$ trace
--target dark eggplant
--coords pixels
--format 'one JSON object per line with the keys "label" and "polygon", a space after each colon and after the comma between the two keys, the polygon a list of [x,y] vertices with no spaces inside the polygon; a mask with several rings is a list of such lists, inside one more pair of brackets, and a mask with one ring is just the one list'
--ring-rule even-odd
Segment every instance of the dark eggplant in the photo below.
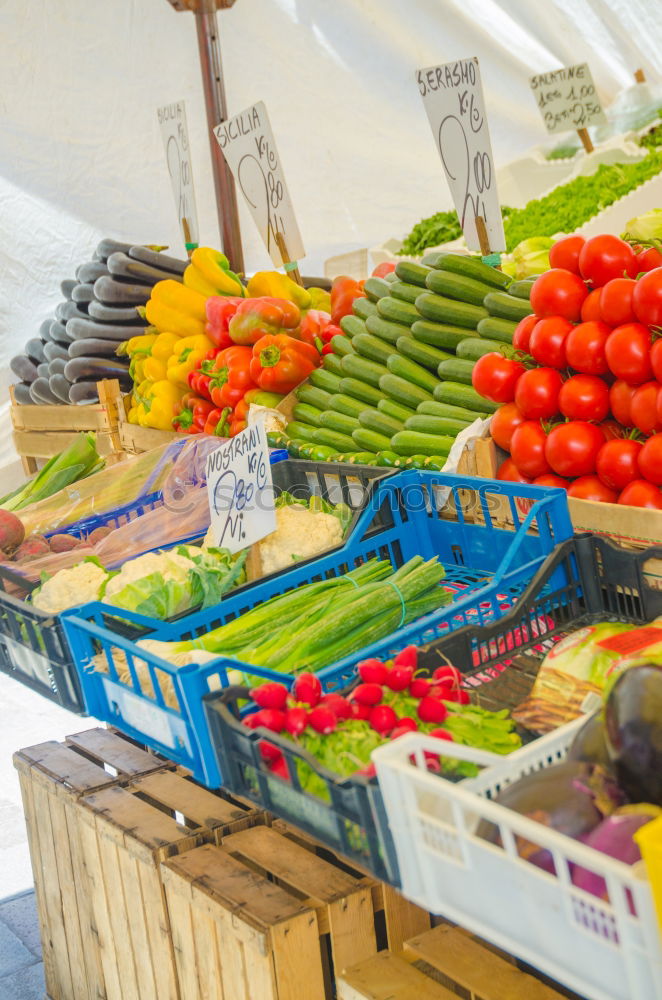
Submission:
{"label": "dark eggplant", "polygon": [[132,246],[132,244],[120,242],[110,238],[106,238],[101,240],[96,249],[95,255],[102,261],[106,261],[111,254],[118,252],[128,253]]}
{"label": "dark eggplant", "polygon": [[69,357],[63,358],[58,357],[51,360],[48,364],[48,377],[57,374],[64,374],[64,370],[67,363],[68,363]]}
{"label": "dark eggplant", "polygon": [[49,385],[49,380],[37,378],[30,386],[30,394],[34,402],[38,404],[46,405],[59,404],[60,401],[52,392]]}
{"label": "dark eggplant", "polygon": [[85,339],[73,341],[68,348],[69,358],[86,357],[115,358],[118,345],[116,341],[104,339]]}
{"label": "dark eggplant", "polygon": [[144,246],[134,246],[128,252],[129,257],[136,260],[153,267],[160,268],[173,274],[183,275],[184,271],[189,264],[189,260],[183,261],[178,259],[150,249]]}
{"label": "dark eggplant", "polygon": [[110,272],[113,277],[152,286],[163,280],[169,279],[181,281],[182,277],[166,270],[159,268],[152,267],[139,261],[135,260],[123,253],[115,253],[110,256],[107,263]]}
{"label": "dark eggplant", "polygon": [[21,380],[27,382],[33,382],[39,375],[37,367],[31,359],[26,355],[19,355],[14,357],[10,361],[9,366],[12,372]]}
{"label": "dark eggplant", "polygon": [[98,390],[96,381],[82,381],[71,385],[69,392],[69,402],[76,404],[82,404],[98,401]]}
{"label": "dark eggplant", "polygon": [[41,362],[37,367],[37,377],[43,377],[47,378],[51,375],[50,368],[50,362]]}
{"label": "dark eggplant", "polygon": [[69,357],[67,348],[66,346],[54,343],[49,343],[44,346],[44,350],[45,360],[49,361],[49,362],[55,358],[62,358],[66,359]]}
{"label": "dark eggplant", "polygon": [[577,761],[596,764],[609,769],[610,762],[606,740],[605,728],[601,710],[598,710],[588,718],[576,734],[569,749],[566,759],[570,761]]}
{"label": "dark eggplant", "polygon": [[94,297],[94,289],[93,284],[80,283],[72,290],[72,300],[79,305],[87,305]]}
{"label": "dark eggplant", "polygon": [[72,338],[67,332],[66,325],[58,320],[54,320],[51,324],[50,330],[49,332],[50,342],[54,342],[65,346],[71,343]]}
{"label": "dark eggplant", "polygon": [[78,284],[77,280],[73,279],[64,279],[60,284],[60,289],[65,299],[71,299],[71,294],[74,287]]}
{"label": "dark eggplant", "polygon": [[662,665],[650,663],[625,668],[609,692],[605,706],[605,723],[608,751],[618,782],[632,802],[646,802],[662,806]]}
{"label": "dark eggplant", "polygon": [[42,340],[46,341],[50,339],[49,331],[50,325],[52,321],[52,317],[50,317],[42,322],[39,329],[39,336]]}
{"label": "dark eggplant", "polygon": [[61,302],[56,306],[55,315],[57,320],[64,324],[70,319],[75,318],[87,319],[87,313],[83,310],[73,301]]}
{"label": "dark eggplant", "polygon": [[54,396],[62,403],[67,404],[70,402],[69,395],[71,384],[63,374],[56,374],[49,377],[49,387]]}
{"label": "dark eggplant", "polygon": [[94,299],[89,305],[88,310],[90,318],[98,322],[116,324],[136,324],[143,323],[147,326],[147,321],[142,319],[136,310],[136,306],[122,307],[116,307],[108,306]]}
{"label": "dark eggplant", "polygon": [[30,394],[30,385],[20,382],[13,385],[13,390],[14,398],[17,404],[22,405],[34,405],[34,401]]}
{"label": "dark eggplant", "polygon": [[44,353],[45,344],[40,338],[33,338],[28,340],[25,346],[25,354],[38,363],[47,360]]}
{"label": "dark eggplant", "polygon": [[108,305],[120,306],[143,305],[148,301],[151,293],[151,286],[123,283],[107,275],[98,279],[94,285],[94,295],[101,302]]}
{"label": "dark eggplant", "polygon": [[81,265],[76,272],[76,277],[78,282],[92,284],[99,278],[109,273],[108,268],[105,264],[97,261],[91,261]]}
{"label": "dark eggplant", "polygon": [[142,325],[130,326],[115,326],[90,320],[71,319],[67,324],[67,331],[73,340],[94,339],[104,339],[120,343],[132,337],[143,334],[145,329]]}
{"label": "dark eggplant", "polygon": [[128,373],[128,364],[123,364],[118,361],[93,357],[78,357],[69,360],[65,368],[65,375],[72,383],[79,379],[91,379],[100,380],[106,378],[114,378]]}

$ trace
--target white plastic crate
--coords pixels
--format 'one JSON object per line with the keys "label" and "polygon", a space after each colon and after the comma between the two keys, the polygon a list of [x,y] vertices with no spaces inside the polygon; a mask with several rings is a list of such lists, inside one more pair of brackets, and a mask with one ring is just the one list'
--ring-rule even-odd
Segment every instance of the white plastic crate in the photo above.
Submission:
{"label": "white plastic crate", "polygon": [[[374,751],[373,758],[399,863],[404,895],[428,910],[456,922],[533,965],[590,1000],[662,1000],[662,944],[651,892],[641,865],[630,867],[491,801],[499,789],[525,774],[563,759],[581,720],[576,721],[489,766],[476,777],[455,784],[425,769],[424,750],[440,753],[439,741],[419,734],[411,734]],[[606,879],[610,903],[572,886],[571,865],[580,865]],[[521,837],[552,852],[556,874],[550,874],[518,856],[516,838]],[[475,836],[481,819],[499,826],[502,847]],[[448,756],[483,763],[472,749],[454,745]]]}

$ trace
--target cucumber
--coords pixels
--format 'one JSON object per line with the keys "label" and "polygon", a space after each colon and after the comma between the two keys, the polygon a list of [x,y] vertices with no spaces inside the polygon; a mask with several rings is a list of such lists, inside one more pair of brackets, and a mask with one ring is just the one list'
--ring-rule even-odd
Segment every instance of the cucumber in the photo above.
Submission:
{"label": "cucumber", "polygon": [[316,444],[312,447],[310,455],[311,460],[318,462],[325,462],[330,460],[336,454],[336,450],[330,446]]}
{"label": "cucumber", "polygon": [[349,377],[363,381],[375,387],[380,387],[379,385],[381,376],[387,373],[387,368],[383,365],[377,363],[363,358],[356,354],[353,354],[345,356],[342,360],[342,369],[344,374]]}
{"label": "cucumber", "polygon": [[475,330],[478,322],[489,315],[487,308],[467,303],[460,302],[428,292],[420,295],[416,301],[416,308],[422,317],[436,323],[449,324]]}
{"label": "cucumber", "polygon": [[293,414],[295,421],[309,425],[313,427],[320,427],[320,419],[322,412],[319,408],[303,403],[296,403],[293,408]]}
{"label": "cucumber", "polygon": [[365,407],[366,403],[343,393],[338,393],[331,396],[330,408],[338,413],[344,414],[350,417],[357,418]]}
{"label": "cucumber", "polygon": [[465,360],[476,361],[485,354],[493,352],[499,352],[502,346],[502,342],[477,337],[475,338],[467,338],[460,343],[456,349],[456,356]]}
{"label": "cucumber", "polygon": [[480,258],[446,252],[435,266],[447,271],[480,281],[497,288],[505,288],[510,285],[511,279],[508,275],[484,263]]}
{"label": "cucumber", "polygon": [[400,336],[409,334],[410,330],[409,326],[398,323],[390,322],[384,319],[380,316],[371,316],[366,321],[366,328],[367,332],[381,339],[390,343],[395,344]]}
{"label": "cucumber", "polygon": [[315,445],[314,442],[305,442],[299,444],[298,453],[299,458],[307,460],[313,460],[313,456],[319,445]]}
{"label": "cucumber", "polygon": [[357,316],[349,314],[341,318],[339,325],[344,334],[351,338],[358,334],[367,332],[366,331],[365,321]]}
{"label": "cucumber", "polygon": [[405,336],[398,339],[396,346],[400,354],[421,365],[435,372],[440,362],[446,359],[454,357],[450,353],[443,351],[425,343],[421,343],[412,336]]}
{"label": "cucumber", "polygon": [[392,345],[366,332],[356,335],[352,342],[356,352],[361,356],[380,363],[385,364],[390,356],[394,351]]}
{"label": "cucumber", "polygon": [[377,308],[375,304],[365,297],[360,297],[355,299],[352,305],[352,310],[354,315],[366,321],[369,316],[377,314]]}
{"label": "cucumber", "polygon": [[449,254],[449,251],[431,251],[424,255],[421,262],[422,266],[426,266],[430,269],[439,269],[442,259]]}
{"label": "cucumber", "polygon": [[485,412],[480,412],[463,407],[434,401],[426,401],[418,406],[416,413],[441,418],[458,420],[471,423],[478,417],[486,417],[489,415]]}
{"label": "cucumber", "polygon": [[313,441],[318,444],[327,445],[332,448],[337,452],[353,452],[356,450],[354,442],[350,436],[330,429],[325,427],[315,428],[313,435]]}
{"label": "cucumber", "polygon": [[532,313],[530,302],[504,292],[498,291],[499,292],[492,291],[485,296],[484,305],[490,315],[518,322]]}
{"label": "cucumber", "polygon": [[424,288],[427,275],[431,269],[425,265],[405,260],[400,260],[395,267],[395,274],[400,281]]}
{"label": "cucumber", "polygon": [[459,301],[481,306],[486,295],[493,291],[493,287],[483,282],[444,270],[432,270],[426,278],[426,287],[432,292]]}
{"label": "cucumber", "polygon": [[356,445],[363,449],[369,450],[375,453],[389,449],[390,445],[390,440],[388,436],[368,429],[363,427],[360,427],[352,432],[352,438]]}
{"label": "cucumber", "polygon": [[393,418],[374,408],[369,408],[362,411],[358,419],[361,426],[365,428],[385,435],[390,438],[394,433],[404,429],[405,425],[402,421]]}
{"label": "cucumber", "polygon": [[395,281],[390,286],[390,293],[393,297],[409,303],[413,304],[418,296],[421,292],[421,286],[400,281]]}
{"label": "cucumber", "polygon": [[288,435],[282,432],[272,432],[267,432],[267,442],[269,447],[278,449],[287,447]]}
{"label": "cucumber", "polygon": [[477,414],[494,413],[498,408],[500,404],[493,403],[480,396],[472,387],[452,381],[441,381],[434,392],[434,399],[439,402],[474,410]]}
{"label": "cucumber", "polygon": [[391,447],[398,454],[402,456],[425,455],[442,457],[449,452],[454,440],[454,436],[443,436],[415,431],[406,430],[395,434],[391,440]]}
{"label": "cucumber", "polygon": [[286,428],[286,432],[290,439],[301,441],[312,441],[313,439],[312,435],[315,428],[309,425],[296,421],[290,421]]}
{"label": "cucumber", "polygon": [[331,373],[340,378],[344,377],[344,373],[341,364],[341,360],[339,356],[332,354],[328,354],[324,356],[323,365],[323,369]]}
{"label": "cucumber", "polygon": [[343,335],[336,335],[331,339],[330,343],[333,353],[341,358],[349,354],[354,353],[355,349],[349,336]]}
{"label": "cucumber", "polygon": [[427,456],[423,466],[424,469],[430,471],[442,471],[447,461],[447,457],[441,456]]}
{"label": "cucumber", "polygon": [[387,367],[389,372],[431,393],[438,383],[439,379],[422,366],[413,361],[398,354],[392,354],[387,361]]}
{"label": "cucumber", "polygon": [[377,461],[377,455],[373,452],[367,452],[357,452],[349,457],[349,464],[376,465]]}
{"label": "cucumber", "polygon": [[523,280],[513,281],[508,287],[508,294],[524,300],[529,301],[532,287],[533,281],[528,279],[521,279]]}
{"label": "cucumber", "polygon": [[428,344],[439,349],[445,349],[449,351],[455,350],[460,342],[466,338],[475,336],[475,332],[463,327],[445,324],[441,324],[424,320],[419,320],[411,326],[411,336],[419,342]]}
{"label": "cucumber", "polygon": [[409,416],[413,415],[416,411],[410,407],[401,404],[390,398],[386,397],[381,399],[377,404],[377,409],[381,412],[403,423]]}
{"label": "cucumber", "polygon": [[417,414],[407,419],[403,429],[438,435],[456,436],[473,421],[465,421],[422,414]]}
{"label": "cucumber", "polygon": [[390,283],[397,280],[397,276],[394,270],[383,275],[383,280]]}
{"label": "cucumber", "polygon": [[330,393],[338,392],[341,379],[338,375],[335,375],[331,372],[323,368],[316,369],[308,376],[308,382],[315,387]]}
{"label": "cucumber", "polygon": [[515,330],[518,324],[511,320],[490,316],[480,321],[477,327],[477,331],[481,338],[489,339],[503,343],[512,344],[513,336]]}
{"label": "cucumber", "polygon": [[375,302],[391,293],[391,285],[380,277],[372,276],[365,280],[364,285],[364,290],[369,298]]}
{"label": "cucumber", "polygon": [[352,398],[354,400],[360,401],[364,404],[375,405],[383,398],[383,393],[372,385],[357,379],[344,377],[346,378],[341,379],[339,389],[341,393]]}
{"label": "cucumber", "polygon": [[353,430],[357,429],[360,425],[357,418],[334,410],[329,410],[322,413],[320,416],[319,426],[343,434],[351,435]]}
{"label": "cucumber", "polygon": [[438,374],[440,379],[454,381],[469,385],[472,385],[472,375],[475,362],[455,357],[441,362],[438,367]]}
{"label": "cucumber", "polygon": [[295,396],[300,403],[308,404],[320,410],[324,410],[329,408],[331,399],[331,393],[315,387],[306,383],[304,383],[295,390]]}
{"label": "cucumber", "polygon": [[385,468],[394,468],[399,460],[399,456],[395,452],[388,450],[377,452],[376,461],[377,466]]}
{"label": "cucumber", "polygon": [[304,445],[308,443],[298,439],[294,439],[290,438],[287,443],[287,447],[288,455],[293,458],[298,458],[299,456],[300,450]]}
{"label": "cucumber", "polygon": [[420,318],[417,308],[412,304],[389,296],[379,300],[377,304],[377,309],[380,316],[385,319],[392,322],[400,323],[408,327]]}
{"label": "cucumber", "polygon": [[431,400],[433,398],[430,393],[415,385],[401,377],[387,372],[380,380],[380,388],[387,395],[400,404],[415,409],[420,403]]}

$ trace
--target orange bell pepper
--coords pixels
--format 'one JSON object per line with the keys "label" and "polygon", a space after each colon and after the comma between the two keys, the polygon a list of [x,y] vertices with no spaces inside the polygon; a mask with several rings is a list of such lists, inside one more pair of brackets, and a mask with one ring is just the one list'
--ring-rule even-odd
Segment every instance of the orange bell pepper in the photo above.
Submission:
{"label": "orange bell pepper", "polygon": [[306,378],[320,364],[321,356],[315,347],[283,334],[274,336],[268,335],[262,338],[254,345],[250,365],[250,374],[255,384],[267,391],[283,394],[287,394]]}

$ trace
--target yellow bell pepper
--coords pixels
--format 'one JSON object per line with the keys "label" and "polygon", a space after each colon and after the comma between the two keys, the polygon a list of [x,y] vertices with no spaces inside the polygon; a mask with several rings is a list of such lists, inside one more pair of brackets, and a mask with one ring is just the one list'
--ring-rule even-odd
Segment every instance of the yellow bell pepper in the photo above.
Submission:
{"label": "yellow bell pepper", "polygon": [[182,337],[203,334],[206,320],[206,297],[174,280],[167,279],[156,284],[153,288],[145,309],[147,320],[160,332],[170,332]]}
{"label": "yellow bell pepper", "polygon": [[129,373],[135,384],[138,384],[144,380],[145,376],[145,372],[144,367],[147,357],[143,354],[132,357],[129,367]]}
{"label": "yellow bell pepper", "polygon": [[151,357],[159,359],[165,363],[168,359],[175,351],[182,338],[173,332],[163,331],[157,338],[150,352]]}
{"label": "yellow bell pepper", "polygon": [[273,297],[286,299],[293,302],[301,309],[307,309],[311,307],[311,297],[307,290],[299,285],[287,276],[276,271],[261,271],[253,275],[247,285],[247,296],[252,298],[265,297]]}
{"label": "yellow bell pepper", "polygon": [[136,405],[134,405],[129,408],[127,415],[127,419],[129,423],[137,425],[139,422],[139,407]]}
{"label": "yellow bell pepper", "polygon": [[131,356],[138,354],[149,353],[153,345],[158,338],[158,334],[156,333],[145,334],[133,337],[120,346],[125,347],[125,353]]}
{"label": "yellow bell pepper", "polygon": [[243,297],[245,293],[242,283],[236,274],[229,269],[229,261],[224,254],[209,247],[201,247],[194,250],[191,258],[191,262],[186,269],[183,277],[184,285],[188,288],[194,290],[207,297],[218,295],[226,295]]}
{"label": "yellow bell pepper", "polygon": [[310,308],[331,313],[331,297],[329,291],[314,286],[307,289],[311,299],[311,304]]}
{"label": "yellow bell pepper", "polygon": [[180,355],[185,351],[202,351],[207,352],[214,349],[215,345],[209,337],[203,334],[184,338],[180,338],[175,347],[173,354]]}
{"label": "yellow bell pepper", "polygon": [[160,381],[166,378],[167,370],[167,361],[157,357],[149,356],[143,363],[143,370],[145,377],[154,382]]}
{"label": "yellow bell pepper", "polygon": [[208,354],[207,350],[201,351],[191,350],[183,352],[179,358],[174,356],[169,359],[167,370],[167,379],[175,385],[188,386],[188,375],[199,368]]}
{"label": "yellow bell pepper", "polygon": [[182,397],[187,390],[176,386],[167,380],[160,380],[153,385],[150,398],[145,405],[146,412],[143,421],[144,426],[162,430],[171,430],[175,405]]}

